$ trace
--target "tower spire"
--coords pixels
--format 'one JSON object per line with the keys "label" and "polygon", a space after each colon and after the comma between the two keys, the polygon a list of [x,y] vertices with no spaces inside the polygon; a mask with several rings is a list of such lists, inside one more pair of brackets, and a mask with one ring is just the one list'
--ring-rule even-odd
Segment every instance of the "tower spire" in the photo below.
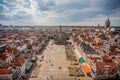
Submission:
{"label": "tower spire", "polygon": [[108,16],[108,20],[109,22],[109,18]]}
{"label": "tower spire", "polygon": [[111,23],[109,19],[109,16],[108,18],[105,22],[105,28],[109,28],[110,27],[110,23]]}

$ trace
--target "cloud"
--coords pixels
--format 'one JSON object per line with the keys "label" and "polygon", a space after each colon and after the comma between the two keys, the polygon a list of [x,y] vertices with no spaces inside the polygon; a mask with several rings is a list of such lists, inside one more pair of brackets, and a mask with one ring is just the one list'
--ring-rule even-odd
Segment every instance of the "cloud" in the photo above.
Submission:
{"label": "cloud", "polygon": [[38,25],[41,24],[49,25],[52,24],[56,25],[61,24],[68,24],[75,25],[73,24],[90,25],[95,25],[99,23],[102,25],[104,25],[104,22],[109,16],[114,25],[120,25],[119,20],[120,22],[120,6],[119,4],[120,0],[63,0],[65,1],[61,0],[2,0],[0,3],[0,22],[8,24],[12,23],[11,24],[15,23],[23,25],[22,24]]}
{"label": "cloud", "polygon": [[8,7],[4,6],[6,5],[0,4],[0,14],[3,14],[9,10]]}
{"label": "cloud", "polygon": [[27,3],[25,1],[27,0],[4,0],[2,1],[10,5],[21,5],[19,4],[24,5]]}
{"label": "cloud", "polygon": [[54,7],[56,5],[54,0],[40,0],[42,1],[36,0],[38,7],[38,9],[42,11],[46,11],[52,9],[52,7]]}
{"label": "cloud", "polygon": [[[33,15],[34,15],[34,10],[31,3],[30,2],[29,7],[25,7],[26,5],[28,5],[28,1],[25,0],[15,0],[13,1],[13,0],[6,0],[4,1],[7,4],[12,6],[9,6],[9,9],[8,12],[6,12],[3,14],[2,15],[5,15],[7,17],[13,20],[15,19],[15,20],[18,20],[18,19],[24,19],[28,17],[28,20],[29,18],[32,18]],[[5,4],[1,4],[5,6]],[[30,4],[31,4],[31,7]],[[30,8],[29,7],[30,7]],[[12,9],[11,9],[12,8]],[[7,20],[8,20],[8,19]]]}

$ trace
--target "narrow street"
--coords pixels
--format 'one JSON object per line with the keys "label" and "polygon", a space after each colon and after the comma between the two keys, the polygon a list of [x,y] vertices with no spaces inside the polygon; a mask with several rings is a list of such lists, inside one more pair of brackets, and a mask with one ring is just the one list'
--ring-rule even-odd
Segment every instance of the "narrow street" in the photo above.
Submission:
{"label": "narrow street", "polygon": [[68,67],[70,66],[70,62],[66,60],[65,50],[65,46],[61,45],[57,45],[52,42],[54,41],[50,41],[48,45],[42,55],[38,56],[39,60],[41,60],[41,56],[44,56],[43,61],[38,63],[42,65],[40,66],[42,67],[38,68],[38,74],[36,78],[31,78],[28,80],[74,80],[74,77],[69,76],[69,72]]}

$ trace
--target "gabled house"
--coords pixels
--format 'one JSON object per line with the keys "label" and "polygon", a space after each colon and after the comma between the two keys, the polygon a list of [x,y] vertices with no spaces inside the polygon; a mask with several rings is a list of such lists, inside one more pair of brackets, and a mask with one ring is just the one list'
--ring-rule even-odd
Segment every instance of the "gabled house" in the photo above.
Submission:
{"label": "gabled house", "polygon": [[116,75],[118,68],[116,64],[112,62],[111,63],[107,63],[101,62],[103,63],[96,63],[96,76],[95,74],[96,77],[95,78],[99,80],[100,78],[100,80],[103,79],[114,79]]}
{"label": "gabled house", "polygon": [[15,58],[13,53],[2,53],[1,55],[0,53],[0,58],[1,62],[0,66],[3,67],[7,67],[11,62],[14,58]]}

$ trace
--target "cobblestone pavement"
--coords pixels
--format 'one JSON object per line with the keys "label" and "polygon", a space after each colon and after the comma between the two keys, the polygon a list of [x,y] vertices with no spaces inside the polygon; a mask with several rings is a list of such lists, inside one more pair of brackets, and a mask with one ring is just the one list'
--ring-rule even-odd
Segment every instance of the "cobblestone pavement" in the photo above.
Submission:
{"label": "cobblestone pavement", "polygon": [[42,65],[38,70],[38,76],[35,78],[31,78],[28,80],[75,80],[74,77],[69,76],[69,72],[68,67],[70,66],[70,62],[66,60],[65,50],[65,46],[61,45],[57,45],[52,43],[54,42],[50,41],[45,51],[44,51],[42,55],[38,56],[39,60],[41,59],[41,56],[44,56],[43,60],[44,61],[37,63]]}

